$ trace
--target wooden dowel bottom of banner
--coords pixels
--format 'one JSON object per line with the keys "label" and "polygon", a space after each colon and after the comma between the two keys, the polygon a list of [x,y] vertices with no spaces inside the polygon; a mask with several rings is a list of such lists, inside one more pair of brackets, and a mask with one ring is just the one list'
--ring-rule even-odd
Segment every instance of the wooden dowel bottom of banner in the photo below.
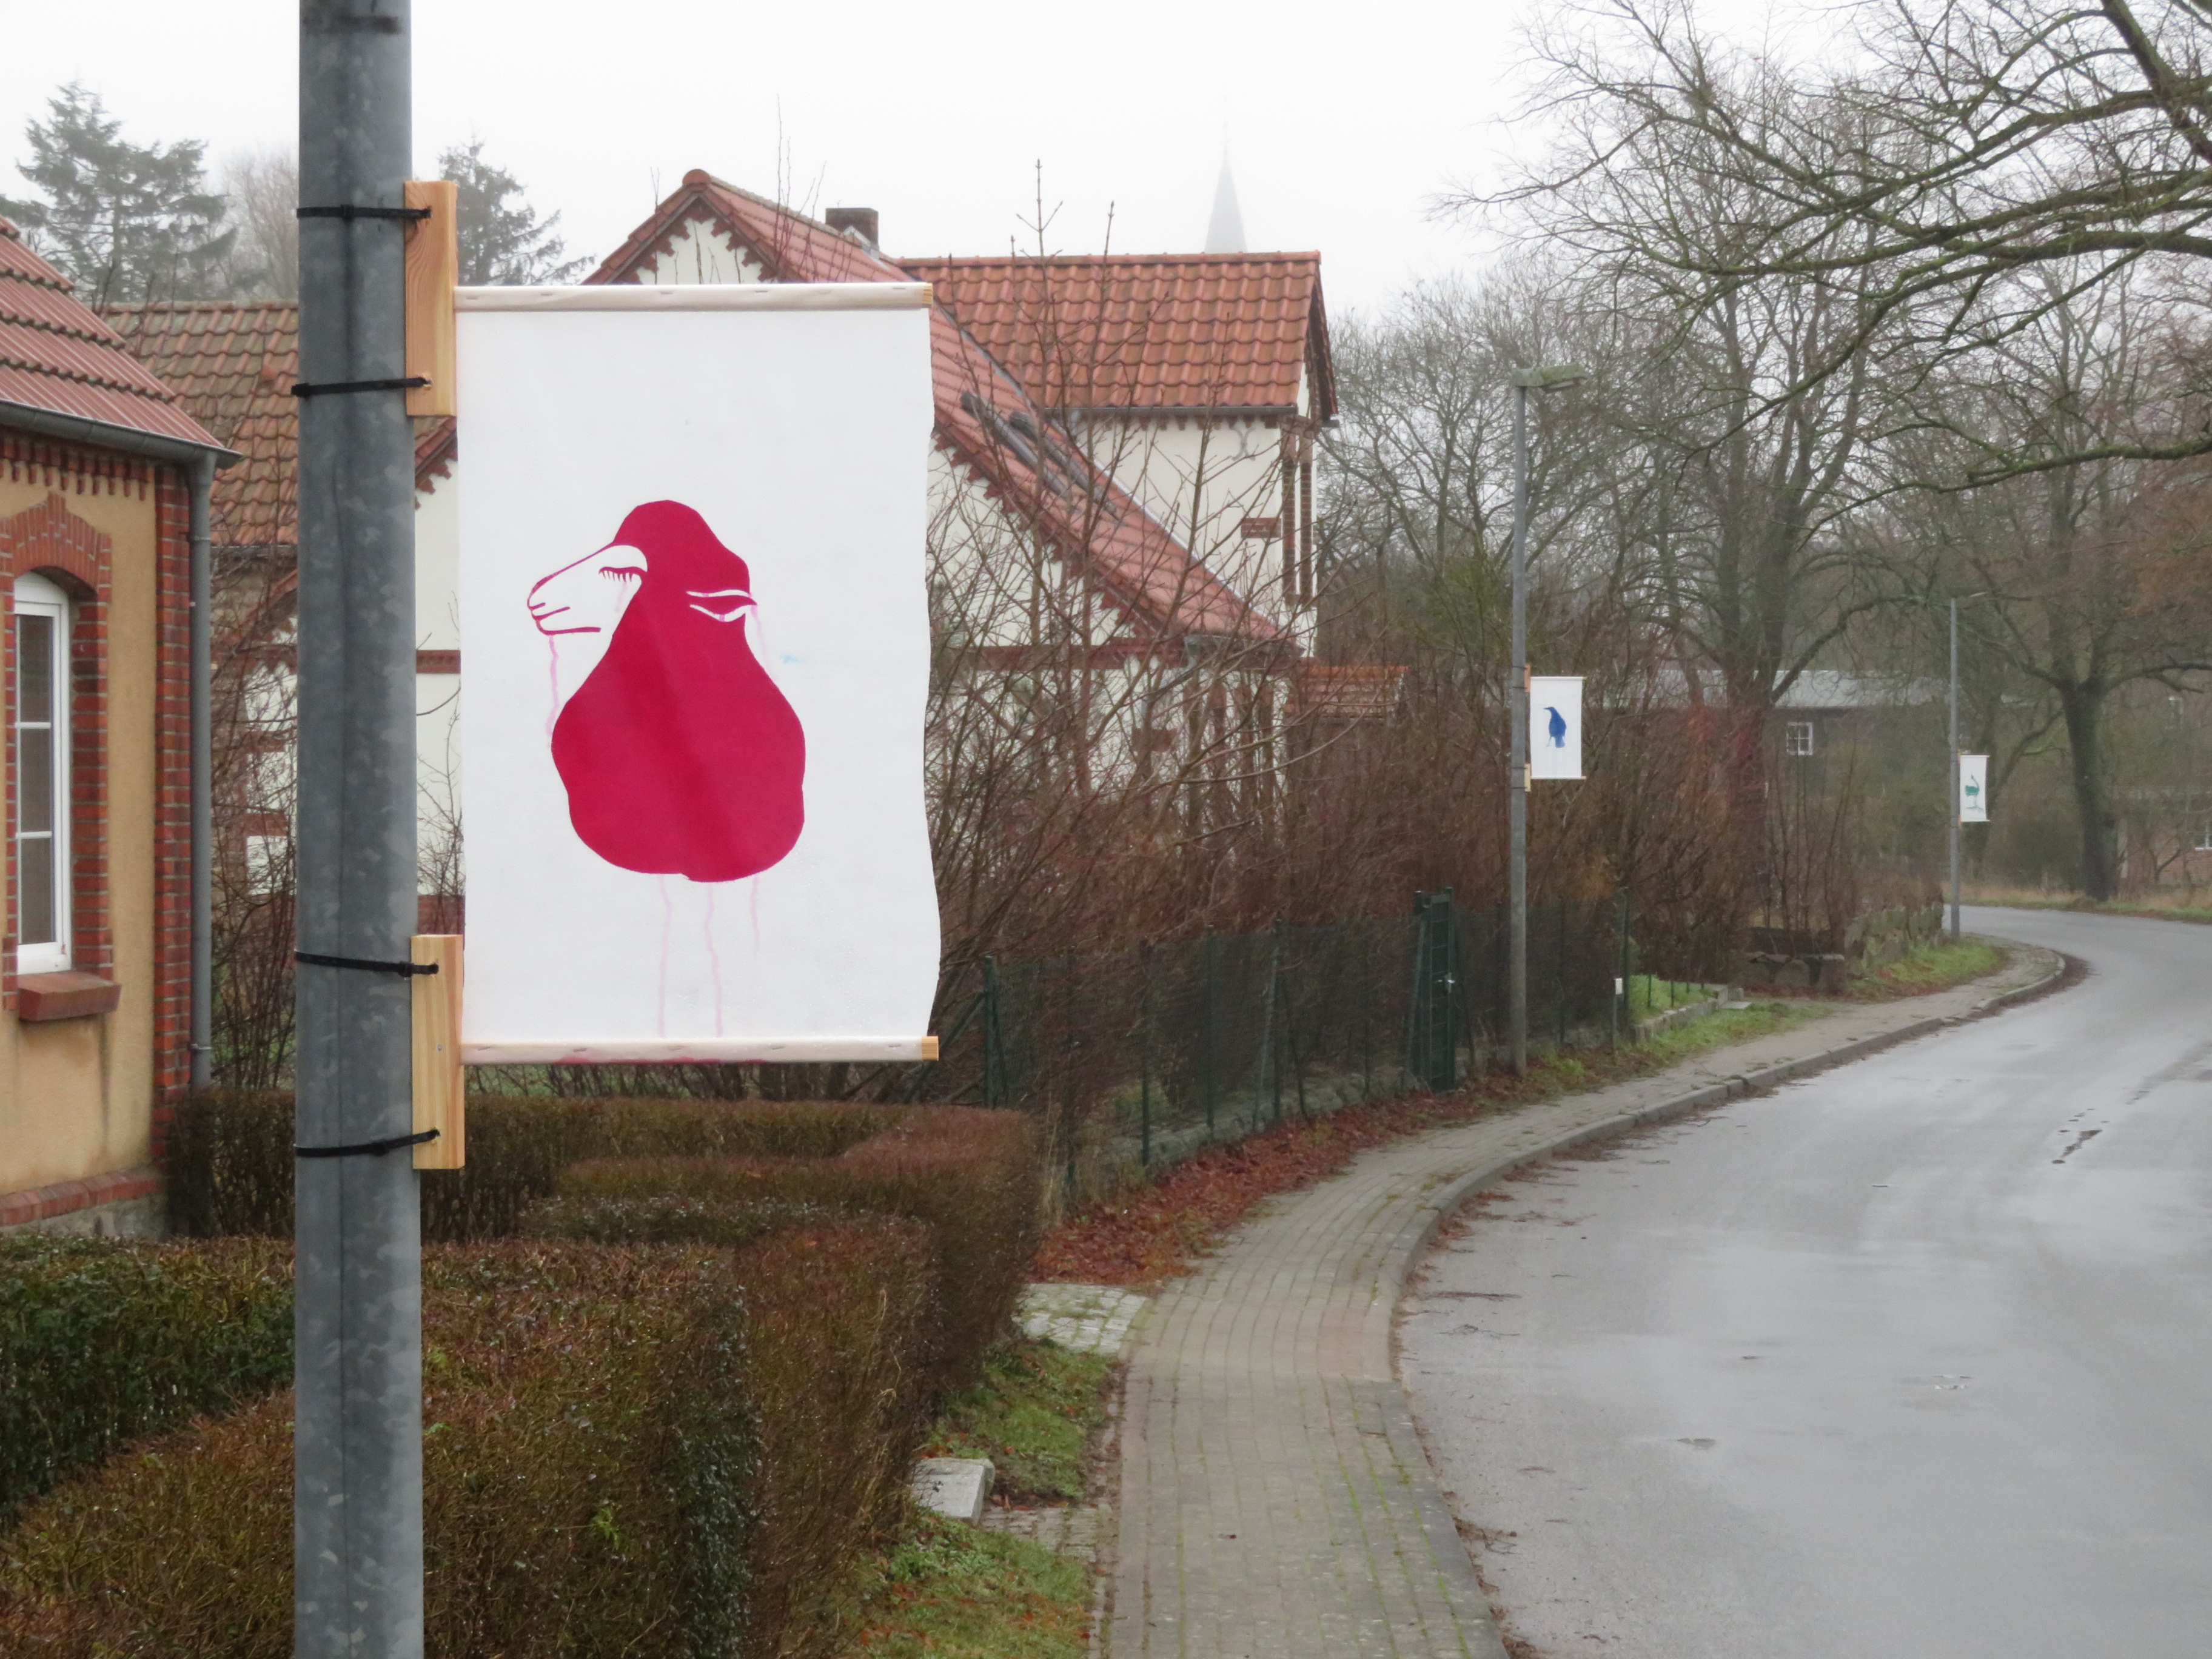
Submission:
{"label": "wooden dowel bottom of banner", "polygon": [[586,1041],[568,1042],[477,1041],[461,1044],[460,1059],[465,1065],[657,1064],[661,1063],[890,1063],[928,1061],[939,1059],[939,1040],[934,1036],[916,1037],[670,1039]]}

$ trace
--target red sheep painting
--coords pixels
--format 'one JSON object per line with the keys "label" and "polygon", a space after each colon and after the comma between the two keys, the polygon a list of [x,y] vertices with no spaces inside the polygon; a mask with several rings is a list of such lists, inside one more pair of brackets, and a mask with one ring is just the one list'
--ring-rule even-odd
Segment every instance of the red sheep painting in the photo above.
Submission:
{"label": "red sheep painting", "polygon": [[604,653],[551,722],[551,748],[576,835],[601,858],[625,870],[717,884],[751,876],[775,866],[793,848],[804,828],[805,736],[797,714],[755,655],[745,620],[756,607],[748,564],[723,544],[698,511],[663,500],[634,507],[606,547],[538,580],[528,596],[532,620],[556,646],[562,636],[605,635]]}

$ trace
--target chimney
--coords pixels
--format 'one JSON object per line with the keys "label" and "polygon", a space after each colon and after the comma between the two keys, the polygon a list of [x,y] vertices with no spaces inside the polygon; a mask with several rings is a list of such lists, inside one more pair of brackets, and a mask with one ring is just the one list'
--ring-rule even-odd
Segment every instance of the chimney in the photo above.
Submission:
{"label": "chimney", "polygon": [[828,209],[823,221],[832,230],[854,235],[872,250],[879,248],[878,210],[872,208],[842,207]]}

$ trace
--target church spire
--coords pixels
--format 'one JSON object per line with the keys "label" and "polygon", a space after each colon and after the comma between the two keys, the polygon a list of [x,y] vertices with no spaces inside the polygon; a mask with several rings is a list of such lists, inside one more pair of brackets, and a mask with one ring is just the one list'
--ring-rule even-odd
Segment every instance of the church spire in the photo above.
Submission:
{"label": "church spire", "polygon": [[1208,253],[1241,253],[1246,252],[1244,228],[1229,158],[1225,147],[1214,201],[1203,251]]}

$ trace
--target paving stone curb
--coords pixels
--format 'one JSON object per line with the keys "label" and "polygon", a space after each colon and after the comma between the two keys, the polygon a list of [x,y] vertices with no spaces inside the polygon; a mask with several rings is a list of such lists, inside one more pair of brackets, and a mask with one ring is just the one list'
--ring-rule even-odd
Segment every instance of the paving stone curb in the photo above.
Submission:
{"label": "paving stone curb", "polygon": [[[1198,1272],[1171,1285],[1137,1324],[1120,1425],[1121,1452],[1106,1653],[1127,1659],[1506,1659],[1482,1588],[1420,1442],[1394,1359],[1395,1313],[1403,1288],[1438,1227],[1475,1190],[1555,1152],[1672,1120],[1844,1063],[2047,992],[2064,981],[2063,960],[2033,981],[1962,1006],[1953,989],[1950,1014],[1923,1018],[1548,1133],[1542,1122],[1663,1079],[1641,1079],[1371,1150],[1342,1175],[1257,1211]],[[1844,1011],[1863,1025],[1878,1021],[1882,1004]],[[1777,1047],[1805,1034],[1802,1027],[1753,1042]]]}

